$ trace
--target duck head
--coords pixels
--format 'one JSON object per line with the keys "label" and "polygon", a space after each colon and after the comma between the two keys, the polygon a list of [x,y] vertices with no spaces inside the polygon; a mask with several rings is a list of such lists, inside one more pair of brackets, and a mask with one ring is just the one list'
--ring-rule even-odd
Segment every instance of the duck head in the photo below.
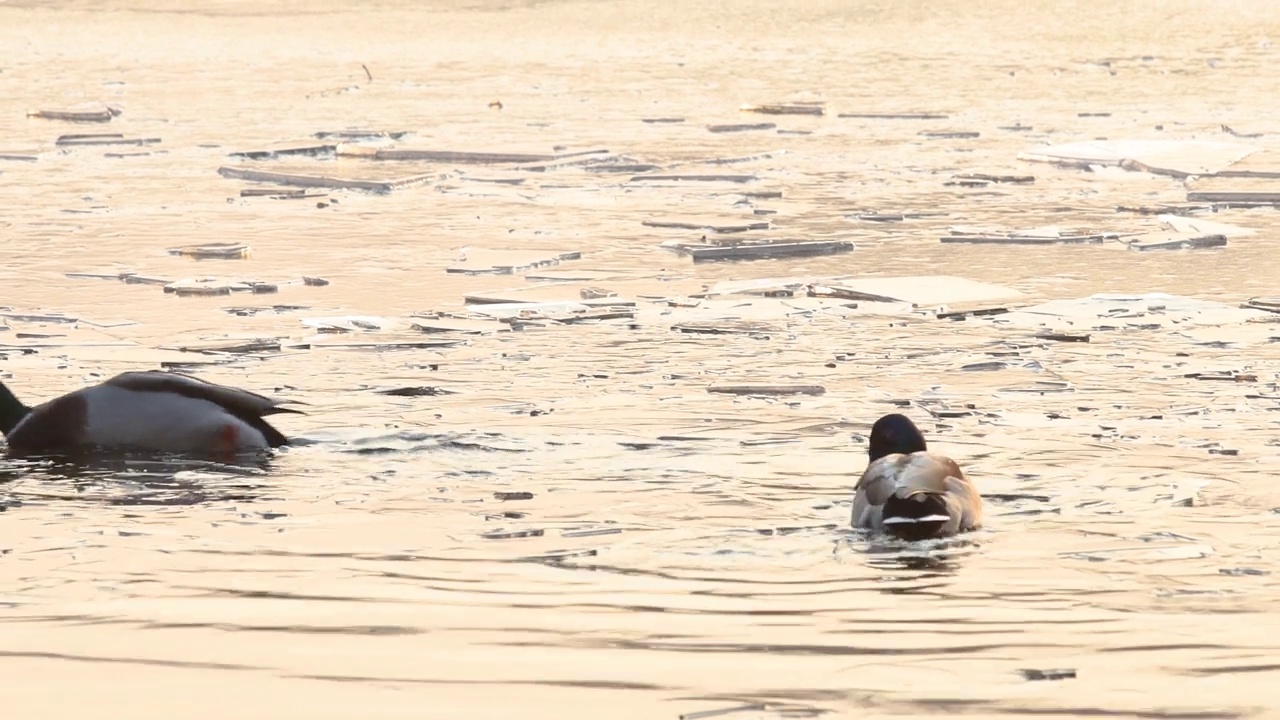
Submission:
{"label": "duck head", "polygon": [[869,441],[869,461],[873,462],[884,456],[897,453],[908,454],[927,450],[925,440],[916,425],[906,416],[899,414],[888,414],[876,421],[871,430]]}

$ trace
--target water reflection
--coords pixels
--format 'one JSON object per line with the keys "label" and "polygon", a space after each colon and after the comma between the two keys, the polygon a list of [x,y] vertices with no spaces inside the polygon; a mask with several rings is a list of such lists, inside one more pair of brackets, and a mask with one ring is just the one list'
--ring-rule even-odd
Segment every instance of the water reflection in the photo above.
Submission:
{"label": "water reflection", "polygon": [[8,483],[10,496],[16,504],[38,500],[45,503],[64,501],[118,506],[143,505],[175,506],[260,499],[270,486],[267,479],[276,460],[271,454],[257,454],[210,460],[181,455],[95,450],[85,450],[74,454],[0,460],[0,483]]}
{"label": "water reflection", "polygon": [[[950,538],[912,543],[874,538],[870,538],[862,549],[867,555],[867,566],[882,570],[908,570],[921,573],[910,577],[919,580],[949,576],[958,571],[965,558],[979,551],[981,544],[967,538]],[[890,575],[886,575],[884,579],[903,579]],[[906,592],[895,588],[894,592]]]}

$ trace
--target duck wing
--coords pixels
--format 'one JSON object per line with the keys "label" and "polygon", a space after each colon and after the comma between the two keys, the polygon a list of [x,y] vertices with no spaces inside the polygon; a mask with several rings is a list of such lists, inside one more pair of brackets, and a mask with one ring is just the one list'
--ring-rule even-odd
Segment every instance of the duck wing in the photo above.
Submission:
{"label": "duck wing", "polygon": [[952,509],[952,517],[957,519],[957,531],[961,532],[981,528],[983,520],[983,506],[981,496],[973,485],[961,472],[957,474],[946,478],[948,504]]}
{"label": "duck wing", "polygon": [[927,520],[945,535],[975,528],[981,524],[981,499],[955,462],[949,458],[924,452],[908,454],[894,454],[883,457],[870,464],[856,485],[852,520],[856,527],[877,530],[884,530],[886,509],[891,516],[901,514],[918,522]]}
{"label": "duck wing", "polygon": [[891,454],[876,460],[867,467],[856,486],[856,491],[864,493],[871,504],[882,505],[893,495],[902,493],[913,494],[917,492],[943,493],[947,491],[946,478],[953,475],[964,477],[953,460],[923,452],[908,454]]}
{"label": "duck wing", "polygon": [[256,418],[279,413],[302,413],[302,411],[281,406],[287,402],[298,402],[272,398],[242,389],[213,383],[179,373],[155,370],[126,372],[107,380],[104,384],[138,392],[170,393],[208,401],[220,406],[230,413],[243,419]]}

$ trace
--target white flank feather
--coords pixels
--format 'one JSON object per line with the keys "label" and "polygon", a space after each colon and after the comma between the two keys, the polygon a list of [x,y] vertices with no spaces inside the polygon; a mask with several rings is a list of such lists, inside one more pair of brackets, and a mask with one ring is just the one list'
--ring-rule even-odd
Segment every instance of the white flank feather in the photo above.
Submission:
{"label": "white flank feather", "polygon": [[105,384],[88,389],[85,393],[86,405],[86,439],[92,443],[109,446],[120,445],[168,452],[196,452],[222,448],[227,425],[236,429],[237,450],[266,449],[270,446],[262,433],[209,400],[162,392],[140,392]]}

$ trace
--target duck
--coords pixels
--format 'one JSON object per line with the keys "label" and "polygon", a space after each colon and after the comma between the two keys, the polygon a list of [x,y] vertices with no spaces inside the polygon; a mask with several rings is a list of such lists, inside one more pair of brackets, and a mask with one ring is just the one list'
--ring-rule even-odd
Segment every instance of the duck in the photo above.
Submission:
{"label": "duck", "polygon": [[0,432],[5,436],[10,455],[56,454],[87,447],[121,450],[231,454],[268,450],[290,444],[288,438],[264,419],[271,414],[303,412],[282,406],[286,402],[238,388],[221,385],[176,372],[149,370],[124,372],[97,384],[76,390],[33,407],[26,406],[4,383],[0,381]]}
{"label": "duck", "polygon": [[953,459],[928,451],[924,437],[914,423],[903,414],[888,414],[874,422],[869,439],[869,463],[856,485],[852,514],[852,526],[909,541],[946,537],[981,528],[983,506],[980,494]]}

